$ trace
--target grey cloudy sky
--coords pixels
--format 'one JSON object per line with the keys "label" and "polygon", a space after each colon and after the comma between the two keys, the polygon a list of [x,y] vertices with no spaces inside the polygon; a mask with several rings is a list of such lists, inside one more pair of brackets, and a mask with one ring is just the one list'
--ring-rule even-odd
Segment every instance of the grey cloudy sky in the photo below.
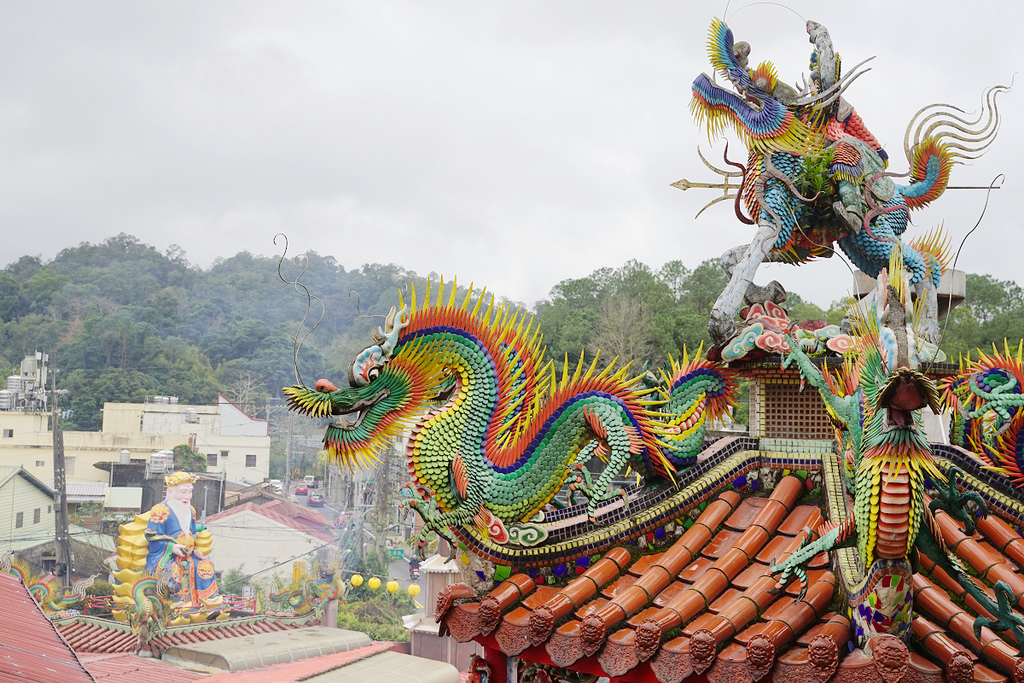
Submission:
{"label": "grey cloudy sky", "polygon": [[[3,2],[0,6],[0,199],[4,265],[27,253],[51,260],[60,249],[126,232],[163,251],[175,243],[199,266],[244,250],[271,255],[275,233],[287,233],[294,251],[316,250],[351,268],[378,261],[477,284],[531,305],[559,281],[634,258],[655,267],[676,258],[691,267],[753,237],[725,202],[693,219],[713,192],[670,188],[677,179],[715,181],[695,156],[698,143],[711,161],[721,158],[721,144],[710,146],[689,115],[690,82],[708,68],[704,42],[711,17],[724,15],[738,39],[752,43],[752,63],[771,59],[788,83],[805,73],[809,53],[804,18],[825,23],[847,66],[874,55],[873,67],[847,94],[892,157],[891,171],[905,171],[901,142],[907,122],[921,106],[940,101],[977,111],[984,87],[1009,81],[1022,62],[1020,2],[942,2],[770,3],[615,2],[246,2],[104,3]],[[993,194],[986,220],[962,250],[959,268],[1017,281],[1024,239],[1017,217],[1024,187],[1021,83],[999,101],[1005,123],[990,153],[952,176],[955,185],[984,185],[1003,172],[1003,189]],[[775,265],[766,273],[823,307],[844,294],[851,279],[839,258],[798,269]],[[949,191],[933,207],[913,215],[918,233],[944,222],[955,247],[977,220],[985,199],[981,191]]]}

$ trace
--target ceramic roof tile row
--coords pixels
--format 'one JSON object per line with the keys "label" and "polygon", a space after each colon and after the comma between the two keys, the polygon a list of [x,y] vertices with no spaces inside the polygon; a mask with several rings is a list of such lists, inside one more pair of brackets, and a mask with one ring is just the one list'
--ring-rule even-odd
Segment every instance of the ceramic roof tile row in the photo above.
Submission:
{"label": "ceramic roof tile row", "polygon": [[102,652],[106,653],[133,652],[138,648],[138,637],[128,627],[117,624],[105,624],[97,620],[91,620],[57,625],[60,632],[77,652]]}
{"label": "ceramic roof tile row", "polygon": [[0,601],[4,606],[4,619],[0,620],[0,681],[35,681],[41,683],[74,683],[95,681],[75,653],[63,639],[18,578],[10,574],[0,572]]}
{"label": "ceramic roof tile row", "polygon": [[[158,654],[172,646],[280,631],[311,625],[308,621],[292,619],[277,619],[266,617],[250,617],[245,619],[221,621],[200,625],[191,625],[169,628],[150,642],[150,648]],[[72,648],[79,653],[132,653],[139,649],[138,638],[127,625],[88,617],[73,617],[56,623],[58,630]]]}
{"label": "ceramic roof tile row", "polygon": [[150,658],[140,657],[134,654],[124,653],[94,654],[81,657],[83,664],[96,681],[103,683],[140,683],[144,681],[160,682],[165,681],[185,682],[208,678],[207,674],[188,670]]}
{"label": "ceramic roof tile row", "polygon": [[208,683],[232,682],[242,680],[248,683],[280,683],[306,680],[321,674],[332,671],[353,663],[388,651],[395,647],[395,643],[384,641],[374,641],[371,645],[353,650],[314,657],[296,661],[241,671],[215,674],[204,679]]}
{"label": "ceramic roof tile row", "polygon": [[[706,675],[712,680],[757,681],[771,671],[771,680],[875,680],[877,663],[858,649],[850,654],[851,625],[844,615],[828,613],[838,580],[828,568],[830,559],[824,554],[812,561],[806,597],[797,601],[798,582],[791,583],[782,594],[774,595],[775,579],[767,574],[768,566],[798,546],[806,527],[814,528],[822,518],[816,505],[794,505],[804,490],[801,480],[785,476],[768,498],[741,498],[734,492],[725,492],[707,506],[695,523],[666,551],[633,559],[625,547],[614,548],[563,588],[538,585],[525,574],[516,574],[479,601],[472,600],[437,611],[457,641],[475,640],[505,653],[584,672],[674,683]],[[984,627],[979,641],[973,635],[974,617],[987,614],[960,586],[922,555],[914,578],[915,614],[911,651],[903,656],[914,681],[1024,681],[1024,666],[1016,656],[1017,646]],[[936,525],[948,547],[986,582],[1006,581],[1018,606],[1024,609],[1024,540],[1010,524],[993,514],[979,522],[977,535],[967,536],[941,511]],[[890,636],[877,636],[869,644],[881,649],[891,646]],[[471,595],[454,588],[449,598]]]}

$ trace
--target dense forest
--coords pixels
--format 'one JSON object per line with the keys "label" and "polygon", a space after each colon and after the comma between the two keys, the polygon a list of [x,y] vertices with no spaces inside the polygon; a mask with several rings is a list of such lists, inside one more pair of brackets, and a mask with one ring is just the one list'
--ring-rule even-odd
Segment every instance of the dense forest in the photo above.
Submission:
{"label": "dense forest", "polygon": [[[96,245],[85,243],[63,250],[49,263],[28,255],[0,270],[0,378],[14,374],[23,356],[45,350],[58,375],[65,429],[99,430],[102,404],[109,401],[140,402],[153,395],[176,395],[183,403],[212,403],[219,391],[256,416],[265,418],[268,402],[277,399],[281,387],[295,382],[295,340],[301,340],[297,366],[308,385],[321,376],[343,383],[348,362],[370,340],[369,333],[397,300],[397,291],[413,282],[421,289],[425,279],[396,265],[371,264],[347,271],[332,257],[311,252],[281,263],[281,274],[287,281],[298,279],[316,299],[311,300],[278,276],[278,259],[240,253],[203,270],[190,264],[179,247],[163,253],[124,233]],[[692,270],[678,260],[653,269],[637,261],[554,284],[547,299],[538,303],[535,311],[550,357],[575,361],[583,348],[589,357],[600,348],[603,357],[655,364],[705,342],[708,311],[727,280],[714,261],[697,264]],[[943,347],[954,361],[961,353],[1024,337],[1024,292],[1017,284],[970,273],[967,277],[968,299],[949,317]],[[840,318],[843,307],[838,301],[826,312],[791,293],[788,305],[793,319]]]}

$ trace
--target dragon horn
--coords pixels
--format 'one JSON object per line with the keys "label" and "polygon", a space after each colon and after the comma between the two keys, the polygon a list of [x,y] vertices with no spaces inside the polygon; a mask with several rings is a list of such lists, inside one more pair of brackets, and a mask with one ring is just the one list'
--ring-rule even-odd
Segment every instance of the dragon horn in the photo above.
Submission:
{"label": "dragon horn", "polygon": [[858,78],[868,71],[870,71],[870,68],[860,70],[860,68],[870,61],[874,59],[874,55],[862,61],[853,67],[848,74],[843,76],[832,86],[823,92],[804,96],[799,98],[794,102],[794,106],[805,106],[813,104],[817,104],[820,106],[829,106]]}
{"label": "dragon horn", "polygon": [[375,340],[379,343],[384,354],[387,359],[391,357],[397,344],[398,339],[401,333],[410,323],[409,308],[403,307],[401,311],[397,311],[397,320],[396,317],[396,308],[393,306],[387,315],[384,328],[378,328],[378,331],[374,335]]}

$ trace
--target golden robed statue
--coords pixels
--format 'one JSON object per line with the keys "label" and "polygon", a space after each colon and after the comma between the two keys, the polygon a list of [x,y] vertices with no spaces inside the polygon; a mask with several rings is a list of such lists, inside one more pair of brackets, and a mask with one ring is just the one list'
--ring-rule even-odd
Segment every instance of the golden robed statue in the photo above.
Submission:
{"label": "golden robed statue", "polygon": [[[196,522],[196,513],[191,500],[196,475],[186,472],[177,472],[165,477],[166,491],[165,498],[129,524],[121,525],[118,542],[115,602],[129,610],[128,602],[138,604],[140,597],[136,588],[141,580],[155,581],[155,586],[165,586],[166,602],[182,616],[173,620],[172,624],[201,621],[228,616],[217,588],[214,566],[208,556],[212,549],[211,533]],[[115,612],[116,619],[127,620],[127,615]],[[165,591],[157,590],[158,595]]]}

